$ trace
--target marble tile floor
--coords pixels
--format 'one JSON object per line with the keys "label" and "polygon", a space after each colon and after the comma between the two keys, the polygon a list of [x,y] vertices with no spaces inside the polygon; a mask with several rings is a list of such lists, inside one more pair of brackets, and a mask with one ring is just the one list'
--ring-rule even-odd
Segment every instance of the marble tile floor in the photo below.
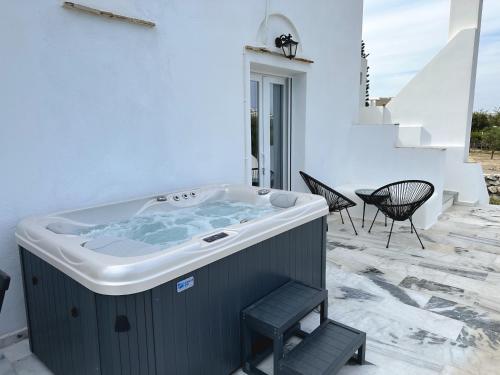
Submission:
{"label": "marble tile floor", "polygon": [[[330,297],[330,317],[365,331],[368,337],[367,360],[373,364],[377,374],[490,374],[500,374],[500,207],[474,207],[454,206],[441,216],[439,222],[427,231],[419,231],[427,249],[422,250],[415,235],[410,234],[408,225],[399,225],[388,250],[385,247],[388,229],[378,222],[370,234],[360,229],[360,236],[355,236],[347,225],[342,226],[336,218],[330,217],[327,252],[327,285]],[[364,369],[355,373],[364,374]]]}
{"label": "marble tile floor", "polygon": [[[329,291],[329,314],[331,318],[367,332],[368,344],[365,367],[350,363],[341,370],[340,375],[428,375],[500,375],[500,207],[474,207],[454,206],[441,216],[438,223],[426,231],[419,231],[427,249],[421,250],[415,235],[409,233],[409,225],[397,225],[389,250],[385,248],[388,230],[382,223],[376,223],[371,235],[361,228],[360,220],[355,222],[360,235],[355,237],[349,224],[342,225],[338,217],[330,216],[327,249],[327,287]],[[0,350],[0,375],[29,374],[51,374],[29,351],[27,339]],[[313,329],[319,317],[314,312],[303,321],[305,329]],[[272,373],[272,358],[268,357],[260,367],[268,373]],[[288,350],[298,341],[292,340],[287,343]],[[244,374],[240,369],[236,374]]]}

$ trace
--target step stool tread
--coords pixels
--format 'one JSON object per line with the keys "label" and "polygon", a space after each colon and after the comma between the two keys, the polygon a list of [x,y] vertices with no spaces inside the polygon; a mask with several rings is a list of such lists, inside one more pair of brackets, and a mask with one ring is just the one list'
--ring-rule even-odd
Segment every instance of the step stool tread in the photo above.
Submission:
{"label": "step stool tread", "polygon": [[349,360],[359,347],[365,343],[366,337],[364,333],[330,320],[328,320],[314,331],[286,355],[280,364],[282,370],[286,373],[296,374],[319,375],[333,374],[345,364]]}
{"label": "step stool tread", "polygon": [[325,290],[313,287],[294,281],[290,281],[249,307],[242,311],[246,318],[251,318],[273,327],[279,329],[293,321],[295,316],[311,310],[327,298],[327,291]]}

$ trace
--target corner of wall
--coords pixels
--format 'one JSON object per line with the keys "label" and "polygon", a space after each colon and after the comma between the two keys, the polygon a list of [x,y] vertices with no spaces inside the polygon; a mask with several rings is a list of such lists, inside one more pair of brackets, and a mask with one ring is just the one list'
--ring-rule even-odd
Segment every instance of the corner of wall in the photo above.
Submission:
{"label": "corner of wall", "polygon": [[481,24],[483,0],[451,0],[450,5],[450,9],[449,30],[448,39],[451,40],[461,31],[465,29],[474,28],[480,29]]}

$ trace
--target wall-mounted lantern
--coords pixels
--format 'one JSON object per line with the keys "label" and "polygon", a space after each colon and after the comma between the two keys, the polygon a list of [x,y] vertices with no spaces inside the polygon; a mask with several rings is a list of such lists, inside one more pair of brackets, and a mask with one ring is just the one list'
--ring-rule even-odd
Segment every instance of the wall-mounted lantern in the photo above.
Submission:
{"label": "wall-mounted lantern", "polygon": [[291,59],[295,58],[297,49],[298,42],[293,40],[291,34],[286,35],[282,34],[281,36],[275,39],[275,44],[277,48],[282,48],[284,54],[287,58]]}

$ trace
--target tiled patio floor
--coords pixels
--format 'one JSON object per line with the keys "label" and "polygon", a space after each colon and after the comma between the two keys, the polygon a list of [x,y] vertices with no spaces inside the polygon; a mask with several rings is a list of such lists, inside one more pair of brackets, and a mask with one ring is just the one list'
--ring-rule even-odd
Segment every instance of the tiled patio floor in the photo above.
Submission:
{"label": "tiled patio floor", "polygon": [[[368,336],[367,366],[351,365],[344,368],[340,374],[381,375],[425,375],[429,374],[484,375],[500,374],[500,207],[474,208],[455,206],[442,216],[438,224],[421,234],[427,248],[423,251],[407,226],[398,226],[389,249],[385,248],[387,228],[377,223],[371,235],[359,228],[360,235],[355,237],[349,224],[342,225],[332,215],[329,220],[330,230],[328,237],[327,285],[330,296],[329,311],[331,318],[366,331]],[[0,351],[5,354],[0,361],[0,375],[13,374],[50,374],[29,352],[27,342],[23,341]],[[270,360],[263,365],[266,370],[270,370]],[[317,317],[313,316],[308,319],[307,325]]]}
{"label": "tiled patio floor", "polygon": [[357,374],[500,374],[500,207],[475,208],[454,206],[441,217],[438,223],[429,230],[421,232],[427,250],[420,249],[416,237],[409,233],[409,227],[399,227],[389,249],[384,248],[388,229],[379,223],[370,234],[362,230],[357,238],[351,234],[352,229],[333,221],[330,227],[328,247],[327,279],[330,296],[330,314],[332,318],[366,331],[368,336],[367,360],[374,364],[374,370],[352,371]]}

